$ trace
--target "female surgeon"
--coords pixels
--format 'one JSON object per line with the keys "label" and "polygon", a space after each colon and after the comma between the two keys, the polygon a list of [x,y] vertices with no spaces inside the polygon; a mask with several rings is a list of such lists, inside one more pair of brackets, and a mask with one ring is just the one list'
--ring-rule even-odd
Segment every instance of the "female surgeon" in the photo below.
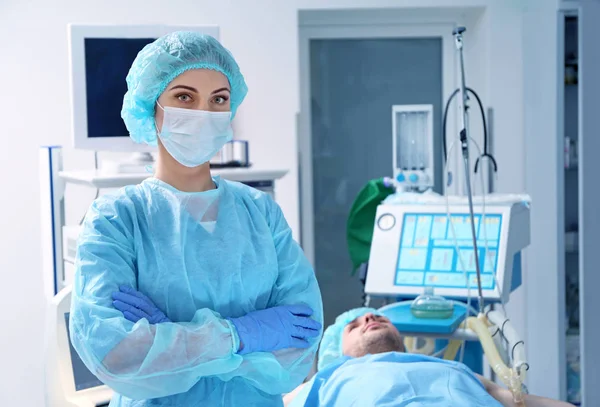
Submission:
{"label": "female surgeon", "polygon": [[266,194],[241,184],[211,177],[209,161],[232,137],[231,120],[248,90],[233,56],[215,38],[190,32],[173,32],[146,46],[136,58],[127,77],[128,90],[124,98],[122,116],[133,140],[159,146],[154,177],[96,200],[87,213],[79,240],[70,322],[71,341],[88,369],[116,392],[110,406],[282,406],[282,394],[290,391],[307,376],[322,332],[322,301],[313,269],[294,240],[279,206]]}

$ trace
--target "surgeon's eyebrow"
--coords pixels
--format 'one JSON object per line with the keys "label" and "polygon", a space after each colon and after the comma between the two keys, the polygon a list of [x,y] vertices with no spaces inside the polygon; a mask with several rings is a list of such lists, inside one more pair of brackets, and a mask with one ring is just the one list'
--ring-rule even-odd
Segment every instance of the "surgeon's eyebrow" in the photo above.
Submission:
{"label": "surgeon's eyebrow", "polygon": [[219,89],[218,89],[212,92],[211,94],[215,94],[220,92],[222,91],[226,91],[230,92],[230,89],[226,87],[224,87]]}
{"label": "surgeon's eyebrow", "polygon": [[172,87],[168,90],[180,89],[184,89],[192,91],[196,93],[198,93],[197,89],[193,87],[185,85],[176,85]]}

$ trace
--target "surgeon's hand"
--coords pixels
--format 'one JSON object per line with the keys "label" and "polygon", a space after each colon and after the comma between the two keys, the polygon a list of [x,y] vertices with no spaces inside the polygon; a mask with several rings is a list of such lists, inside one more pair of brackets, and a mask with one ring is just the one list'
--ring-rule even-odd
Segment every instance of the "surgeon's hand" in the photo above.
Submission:
{"label": "surgeon's hand", "polygon": [[236,328],[241,344],[238,353],[243,355],[254,352],[270,352],[287,348],[309,348],[308,339],[318,336],[322,327],[320,323],[310,318],[313,313],[311,308],[304,305],[293,305],[291,306],[280,306],[252,312],[242,317],[229,319]]}
{"label": "surgeon's hand", "polygon": [[150,324],[154,324],[166,322],[171,322],[161,310],[145,295],[129,286],[120,286],[119,291],[112,294],[113,302],[113,306],[120,311],[121,311],[126,319],[134,323],[138,322],[141,319],[147,319]]}

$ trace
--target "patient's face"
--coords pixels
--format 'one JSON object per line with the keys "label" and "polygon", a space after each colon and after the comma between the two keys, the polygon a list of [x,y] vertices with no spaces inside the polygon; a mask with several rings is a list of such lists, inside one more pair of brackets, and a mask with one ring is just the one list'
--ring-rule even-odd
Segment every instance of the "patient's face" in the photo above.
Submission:
{"label": "patient's face", "polygon": [[402,338],[399,332],[386,317],[375,315],[371,313],[367,313],[349,323],[344,329],[342,341],[342,350],[344,355],[355,357],[360,357],[365,355],[395,351],[403,353],[404,349]]}

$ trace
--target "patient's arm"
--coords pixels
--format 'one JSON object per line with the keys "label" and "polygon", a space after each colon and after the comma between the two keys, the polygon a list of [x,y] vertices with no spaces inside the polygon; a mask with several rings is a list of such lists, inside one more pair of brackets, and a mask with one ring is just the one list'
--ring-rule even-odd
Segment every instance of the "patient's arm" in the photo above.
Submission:
{"label": "patient's arm", "polygon": [[[514,402],[512,393],[509,390],[502,387],[495,383],[490,381],[479,375],[477,376],[484,386],[488,393],[505,407],[520,407],[524,404]],[[569,403],[550,399],[532,395],[525,395],[524,399],[526,407],[573,407],[573,405]]]}
{"label": "patient's arm", "polygon": [[297,395],[303,388],[308,382],[302,384],[297,387],[291,392],[283,396],[284,407],[288,407]]}

